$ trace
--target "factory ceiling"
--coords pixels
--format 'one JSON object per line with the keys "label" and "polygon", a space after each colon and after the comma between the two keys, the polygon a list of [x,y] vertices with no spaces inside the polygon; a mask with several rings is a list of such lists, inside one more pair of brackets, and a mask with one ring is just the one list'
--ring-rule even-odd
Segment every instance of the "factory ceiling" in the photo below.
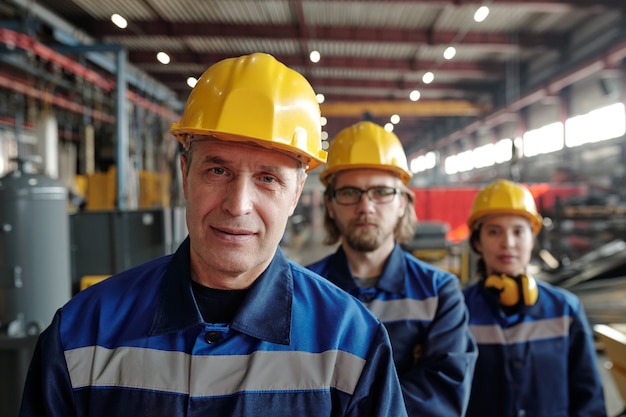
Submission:
{"label": "factory ceiling", "polygon": [[[563,87],[592,71],[620,70],[624,55],[626,3],[622,0],[424,0],[420,1],[236,0],[3,0],[0,4],[0,26],[28,33],[63,54],[77,53],[66,48],[73,42],[106,49],[107,45],[121,45],[127,53],[129,66],[157,82],[182,105],[190,90],[186,79],[199,76],[210,65],[224,58],[260,51],[269,53],[306,76],[317,92],[323,94],[322,113],[328,120],[327,131],[331,137],[344,127],[359,120],[368,119],[384,125],[394,113],[401,117],[394,129],[409,152],[446,144],[486,120],[507,117],[531,99],[559,92],[546,90],[546,86]],[[128,25],[123,30],[112,23],[112,14],[124,16]],[[487,6],[490,12],[481,23],[473,17],[481,6]],[[169,55],[169,64],[163,64],[157,60],[158,51]],[[450,60],[443,57],[448,47],[454,47],[456,53]],[[314,51],[320,52],[319,62],[312,62],[309,55]],[[409,99],[412,91],[419,91],[419,101]],[[433,81],[426,84],[423,76],[430,71]],[[150,91],[137,93],[151,100]]]}

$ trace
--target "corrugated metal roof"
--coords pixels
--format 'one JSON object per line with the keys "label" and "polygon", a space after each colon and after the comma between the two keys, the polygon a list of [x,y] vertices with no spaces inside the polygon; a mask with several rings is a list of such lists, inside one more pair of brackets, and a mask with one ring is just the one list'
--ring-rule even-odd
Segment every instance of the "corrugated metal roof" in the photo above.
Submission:
{"label": "corrugated metal roof", "polygon": [[[120,43],[127,49],[129,62],[175,91],[184,103],[189,90],[184,81],[190,76],[198,76],[209,65],[221,59],[259,51],[270,53],[308,78],[316,90],[325,94],[327,103],[372,100],[406,101],[408,92],[417,88],[422,94],[422,100],[448,98],[467,100],[468,105],[503,102],[502,95],[512,84],[523,91],[557,76],[567,64],[572,65],[623,40],[622,22],[626,16],[626,2],[614,0],[548,0],[531,2],[526,0],[491,0],[489,17],[482,23],[474,22],[473,16],[480,3],[472,0],[398,0],[392,1],[302,0],[46,0],[43,5],[79,30],[104,43]],[[403,116],[407,135],[429,136],[439,123],[447,127],[457,122],[416,114]],[[110,22],[111,13],[118,13],[128,19],[129,27],[122,31]],[[156,53],[162,50],[170,54],[171,64],[164,66],[156,61]],[[321,62],[314,64],[307,59],[312,49],[321,52]],[[449,46],[456,47],[456,56],[450,60],[443,59],[443,52]],[[429,70],[436,75],[432,84],[423,84],[422,77]],[[0,16],[13,17],[13,9],[6,11],[0,6]],[[8,0],[15,3],[30,4],[27,0]],[[441,103],[433,103],[433,108],[442,108]]]}
{"label": "corrugated metal roof", "polygon": [[239,1],[221,0],[213,1],[179,0],[175,1],[167,0],[155,0],[151,2],[165,20],[180,22],[207,22],[259,24],[281,24],[290,23],[293,19],[291,1]]}
{"label": "corrugated metal roof", "polygon": [[137,20],[153,19],[158,17],[144,2],[123,0],[72,0],[76,5],[91,16],[97,19],[109,19],[111,15],[115,13],[122,14],[126,19]]}
{"label": "corrugated metal roof", "polygon": [[312,1],[303,3],[303,7],[306,25],[315,26],[369,27],[384,28],[389,27],[398,28],[428,28],[432,21],[437,16],[440,6],[417,2],[386,2],[364,1],[359,2],[337,1]]}

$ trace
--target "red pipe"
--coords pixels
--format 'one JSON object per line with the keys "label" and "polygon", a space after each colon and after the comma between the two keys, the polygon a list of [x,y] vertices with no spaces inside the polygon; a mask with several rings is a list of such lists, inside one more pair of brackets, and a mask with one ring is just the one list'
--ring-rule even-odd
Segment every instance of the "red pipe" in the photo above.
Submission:
{"label": "red pipe", "polygon": [[[39,57],[47,61],[57,65],[84,79],[89,82],[98,86],[107,92],[111,92],[115,87],[115,82],[102,76],[98,73],[85,67],[77,62],[59,53],[28,36],[5,28],[0,28],[0,43],[3,43],[9,47],[17,47],[28,52],[32,52]],[[138,105],[161,116],[174,120],[180,117],[167,108],[160,106],[141,97],[137,94],[129,90],[127,94],[128,99]],[[59,102],[64,104],[58,106],[74,111],[75,104],[59,97]],[[50,93],[36,93],[30,92],[31,97],[39,98]],[[54,104],[57,96],[53,96],[47,100]],[[104,115],[106,116],[99,116],[113,121],[113,117]],[[11,86],[6,87],[17,91],[25,85],[21,87],[11,88]],[[96,110],[91,110],[93,116]]]}
{"label": "red pipe", "polygon": [[31,52],[47,61],[55,64],[92,83],[97,85],[106,91],[111,91],[114,87],[114,82],[107,80],[96,72],[85,67],[65,56],[58,53],[28,36],[5,28],[0,28],[0,41],[8,46],[18,47],[26,51]]}
{"label": "red pipe", "polygon": [[51,93],[47,91],[43,91],[21,82],[4,74],[0,73],[0,87],[6,88],[27,96],[38,99],[44,102],[53,104],[58,107],[77,113],[82,114],[89,113],[93,119],[108,123],[113,123],[114,121],[113,117],[98,110],[92,109],[71,101],[68,99]]}

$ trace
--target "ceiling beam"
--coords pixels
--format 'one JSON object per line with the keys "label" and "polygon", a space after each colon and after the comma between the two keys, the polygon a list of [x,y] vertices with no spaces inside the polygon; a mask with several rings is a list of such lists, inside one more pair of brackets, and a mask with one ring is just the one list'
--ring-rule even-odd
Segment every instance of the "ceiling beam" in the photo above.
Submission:
{"label": "ceiling beam", "polygon": [[416,88],[420,84],[418,87],[430,90],[445,91],[454,91],[476,93],[481,93],[490,88],[494,85],[491,79],[489,83],[470,83],[466,82],[452,83],[433,83],[426,85],[422,85],[419,82],[403,80],[385,80],[345,78],[336,78],[314,77],[314,83],[316,87],[335,87],[358,88],[372,88],[395,89],[403,90]]}
{"label": "ceiling beam", "polygon": [[[405,43],[417,46],[424,45],[446,45],[454,42],[464,46],[486,47],[495,50],[509,51],[513,48],[559,48],[566,39],[561,35],[553,33],[541,34],[521,31],[513,40],[507,32],[488,32],[470,31],[458,42],[457,37],[458,31],[384,27],[364,29],[358,26],[315,26],[315,40],[319,42],[329,41],[340,42]],[[159,20],[129,21],[129,29],[123,31],[116,27],[108,20],[98,20],[94,28],[99,37],[113,40],[131,37],[148,37],[163,36],[180,38],[189,37],[206,37],[272,39],[306,39],[308,31],[297,25],[243,24],[236,24],[196,22],[166,22]],[[133,32],[134,27],[139,29]]]}
{"label": "ceiling beam", "polygon": [[623,40],[615,45],[609,50],[578,64],[572,68],[553,77],[543,85],[536,88],[531,91],[527,92],[517,100],[501,108],[497,109],[490,114],[486,115],[482,120],[478,120],[458,131],[438,140],[434,145],[434,149],[440,149],[457,141],[461,138],[476,131],[483,126],[496,126],[497,122],[506,121],[507,118],[501,116],[511,113],[519,113],[520,110],[542,100],[549,95],[558,94],[560,90],[577,82],[595,73],[600,73],[606,68],[613,69],[617,61],[621,60],[626,58],[626,40]]}
{"label": "ceiling beam", "polygon": [[[346,88],[365,88],[398,89],[402,90],[416,88],[418,83],[413,81],[399,80],[377,80],[369,78],[365,79],[347,78],[313,77],[313,82],[316,88],[345,87]],[[453,92],[482,93],[486,90],[494,86],[493,79],[486,82],[482,82],[470,83],[466,82],[450,83],[433,83],[420,87],[428,90]],[[158,77],[160,81],[166,84],[186,84],[186,80],[181,76],[180,72],[168,72],[166,73],[159,73]]]}
{"label": "ceiling beam", "polygon": [[[442,63],[430,60],[400,59],[389,58],[383,59],[377,57],[327,56],[322,58],[324,68],[375,70],[379,69],[394,70],[404,73],[408,71],[428,71],[437,66],[437,72],[452,72],[461,77],[474,78],[491,78],[495,76],[501,76],[505,70],[505,64],[498,62],[475,62],[449,61]],[[170,51],[169,53],[172,63],[193,63],[202,64],[207,66],[228,58],[232,58],[232,54],[201,54],[188,52]],[[134,64],[139,66],[143,63],[152,64],[156,63],[156,56],[154,51],[146,51],[130,50],[128,54],[129,58]],[[300,55],[275,55],[275,58],[290,67],[308,67],[307,58]]]}
{"label": "ceiling beam", "polygon": [[373,116],[388,116],[396,114],[403,116],[477,116],[491,110],[490,106],[477,104],[464,100],[421,100],[416,102],[408,101],[376,101],[342,102],[324,103],[320,105],[321,109],[322,115],[326,117],[358,117],[367,113]]}

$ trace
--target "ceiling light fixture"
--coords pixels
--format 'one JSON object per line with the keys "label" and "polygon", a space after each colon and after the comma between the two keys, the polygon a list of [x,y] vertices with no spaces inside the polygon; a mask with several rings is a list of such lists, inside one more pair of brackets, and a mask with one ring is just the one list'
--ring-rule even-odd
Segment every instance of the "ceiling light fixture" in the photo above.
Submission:
{"label": "ceiling light fixture", "polygon": [[197,83],[198,80],[196,78],[192,77],[188,77],[186,82],[189,87],[194,88]]}
{"label": "ceiling light fixture", "polygon": [[474,20],[479,23],[484,21],[487,17],[489,15],[490,11],[489,7],[482,5],[484,6],[479,7],[475,13],[474,16]]}
{"label": "ceiling light fixture", "polygon": [[390,122],[394,124],[394,125],[399,123],[400,119],[400,116],[397,114],[393,114],[390,118]]}
{"label": "ceiling light fixture", "polygon": [[456,48],[452,46],[448,46],[444,51],[443,55],[444,59],[449,60],[451,60],[456,54]]}
{"label": "ceiling light fixture", "polygon": [[319,93],[316,96],[316,97],[318,104],[322,104],[325,100],[325,96],[323,94]]}
{"label": "ceiling light fixture", "polygon": [[423,75],[422,80],[425,84],[429,84],[433,82],[434,78],[434,74],[432,72],[428,71]]}
{"label": "ceiling light fixture", "polygon": [[321,57],[320,52],[316,50],[312,51],[311,50],[309,57],[312,63],[317,63],[320,61]]}
{"label": "ceiling light fixture", "polygon": [[168,64],[170,63],[170,58],[168,54],[164,52],[158,52],[157,55],[157,60],[163,64],[167,65]]}
{"label": "ceiling light fixture", "polygon": [[111,21],[117,26],[122,29],[125,29],[128,25],[127,21],[125,18],[118,14],[115,14],[111,15]]}
{"label": "ceiling light fixture", "polygon": [[410,93],[409,97],[411,101],[415,101],[414,102],[419,100],[421,96],[421,94],[418,90],[414,90]]}

